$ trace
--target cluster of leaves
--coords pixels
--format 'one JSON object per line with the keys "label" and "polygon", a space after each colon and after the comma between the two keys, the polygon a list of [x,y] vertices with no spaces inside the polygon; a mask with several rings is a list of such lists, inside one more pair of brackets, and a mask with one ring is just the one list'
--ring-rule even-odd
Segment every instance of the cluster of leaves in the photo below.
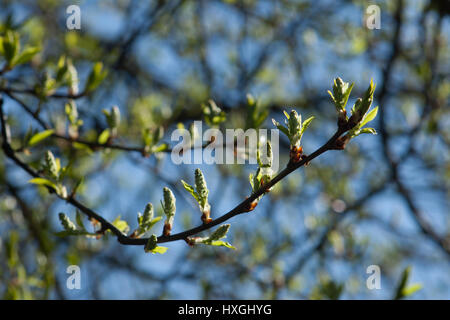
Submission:
{"label": "cluster of leaves", "polygon": [[108,123],[108,128],[104,129],[101,133],[98,138],[98,143],[101,144],[105,144],[117,136],[117,131],[120,124],[121,117],[120,114],[120,110],[118,106],[114,106],[109,110],[103,109],[102,111],[106,119],[107,125]]}
{"label": "cluster of leaves", "polygon": [[79,236],[81,235],[89,237],[95,237],[95,239],[98,235],[94,232],[88,232],[83,222],[83,218],[80,212],[78,210],[76,213],[76,224],[71,221],[69,217],[65,214],[63,213],[59,213],[59,219],[64,229],[64,231],[58,232],[57,235],[62,237],[67,236],[73,235],[75,236]]}
{"label": "cluster of leaves", "polygon": [[42,168],[45,178],[37,177],[30,180],[29,179],[29,183],[40,185],[47,187],[54,191],[59,196],[64,199],[67,198],[67,191],[66,187],[61,183],[68,170],[70,166],[61,167],[61,162],[59,158],[55,158],[52,152],[48,150],[45,154],[43,163],[42,164]]}
{"label": "cluster of leaves", "polygon": [[20,37],[18,33],[11,30],[7,30],[4,36],[0,36],[0,55],[4,57],[6,61],[6,65],[3,70],[10,70],[16,66],[27,63],[40,51],[40,47],[31,46],[27,46],[21,51]]}
{"label": "cluster of leaves", "polygon": [[[265,145],[265,151],[263,154],[263,159],[261,156],[260,148],[258,148],[257,153],[257,157],[258,167],[255,174],[251,173],[249,176],[249,181],[251,185],[253,194],[265,186],[271,179],[274,173],[272,167],[273,156],[271,144],[268,140]],[[262,198],[263,195],[259,196],[254,205],[256,205],[258,201]],[[267,192],[271,190],[266,190]]]}
{"label": "cluster of leaves", "polygon": [[58,59],[55,81],[58,87],[61,86],[68,86],[68,93],[71,95],[75,95],[79,94],[79,89],[78,85],[79,83],[78,74],[77,70],[73,64],[71,59],[65,56],[61,56],[59,60]]}
{"label": "cluster of leaves", "polygon": [[[357,100],[352,110],[352,116],[348,120],[344,109],[353,86],[337,78],[334,84],[332,97],[341,120],[354,123],[347,134],[350,138],[364,132],[363,126],[376,116],[376,108],[366,115],[372,101],[375,86],[371,83],[363,98]],[[302,117],[293,109],[290,113],[284,112],[286,118],[284,126],[273,119],[274,125],[288,137],[291,147],[291,161],[299,161],[302,153],[301,140],[304,133],[314,117],[309,118],[302,122]],[[54,157],[49,150],[44,157],[43,171],[46,178],[34,178],[29,182],[42,185],[52,189],[62,198],[67,198],[67,191],[61,182],[67,168],[61,168],[60,160]],[[262,149],[259,142],[257,146],[257,156],[258,168],[255,174],[250,174],[249,178],[253,193],[258,192],[270,182],[274,173],[272,168],[273,156],[271,143],[267,140]],[[198,203],[202,215],[201,219],[205,225],[211,222],[211,206],[208,201],[209,191],[203,174],[200,169],[196,169],[194,187],[181,179],[183,186],[194,198]],[[163,190],[163,199],[160,204],[166,217],[164,224],[162,236],[169,237],[172,231],[176,209],[176,199],[173,192],[166,186]],[[154,217],[153,204],[147,203],[143,214],[138,213],[138,228],[131,233],[130,238],[139,238],[147,234],[162,217]],[[115,106],[108,110],[103,110],[108,126],[99,136],[98,143],[105,144],[117,135],[117,131],[120,124],[120,109]],[[230,225],[222,225],[208,237],[196,237],[186,238],[188,245],[202,244],[235,248],[221,239],[225,237]],[[65,231],[59,235],[75,235],[98,236],[100,234],[87,232],[77,212],[77,227],[66,215],[61,213],[60,219]],[[249,110],[247,116],[246,125],[260,126],[267,117],[267,113],[257,109],[255,100],[249,95],[247,101]],[[210,126],[216,126],[225,120],[225,114],[211,99],[208,105],[204,107],[205,119]],[[149,130],[144,132],[143,140],[147,151],[152,151],[162,149],[157,144],[163,136],[162,126],[152,132]],[[77,129],[83,123],[78,117],[75,103],[72,99],[66,106],[66,113],[69,123]],[[158,253],[165,253],[167,248],[158,246],[158,238],[155,234],[151,234],[145,247],[145,252]],[[68,78],[65,75],[71,67],[70,60],[60,60],[59,66],[61,71],[56,78],[60,79]],[[38,133],[29,139],[28,145],[33,145],[53,134],[51,130]],[[125,235],[129,230],[128,222],[121,220],[119,216],[112,224]],[[252,204],[248,211],[252,211],[264,194],[271,190],[267,188]]]}
{"label": "cluster of leaves", "polygon": [[339,118],[339,125],[348,124],[350,128],[349,132],[345,136],[343,140],[344,144],[348,142],[351,139],[363,133],[376,134],[376,130],[373,128],[364,128],[365,125],[376,117],[378,110],[378,106],[369,112],[368,111],[373,101],[374,92],[376,86],[371,79],[368,89],[365,92],[362,98],[358,98],[355,102],[351,110],[351,115],[348,119],[346,108],[347,103],[352,89],[355,83],[349,84],[338,77],[334,80],[333,89],[333,94],[330,90],[328,92],[337,110]]}
{"label": "cluster of leaves", "polygon": [[[176,212],[176,199],[172,191],[168,187],[163,187],[163,198],[161,201],[161,205],[166,218],[165,218],[163,230],[163,236],[167,237],[170,236],[173,225]],[[154,217],[154,211],[152,203],[148,203],[145,208],[143,214],[139,212],[137,217],[138,227],[130,234],[130,238],[140,238],[146,235],[162,218],[162,216]],[[186,182],[182,181],[186,188],[194,197],[198,201],[203,214],[205,215],[205,210],[210,208],[207,199],[209,191],[201,171],[198,168],[195,172],[195,188],[188,185]],[[87,231],[83,224],[80,213],[77,212],[76,219],[78,227],[63,213],[59,215],[64,231],[58,233],[58,235],[63,236],[73,235],[77,236],[100,237],[101,233],[92,233]],[[223,246],[235,249],[232,245],[222,240],[225,237],[230,225],[221,226],[209,236],[205,238],[191,238],[187,239],[188,245],[203,244],[214,246]],[[167,250],[167,247],[158,246],[158,237],[153,232],[149,237],[145,246],[145,252],[164,254]],[[112,224],[123,233],[125,234],[130,230],[127,221],[120,220],[120,215]],[[38,178],[29,181],[35,183],[49,185],[46,179]],[[208,211],[208,216],[202,217],[203,222],[208,224],[211,220]],[[55,172],[53,168],[51,172]]]}
{"label": "cluster of leaves", "polygon": [[229,243],[225,241],[221,240],[221,239],[225,238],[228,231],[230,227],[230,224],[224,224],[226,225],[222,225],[213,232],[210,236],[206,237],[192,237],[187,239],[188,244],[192,246],[198,244],[203,244],[215,246],[223,246],[232,249],[237,249]]}
{"label": "cluster of leaves", "polygon": [[299,148],[303,134],[314,118],[313,116],[309,118],[302,122],[302,117],[295,110],[291,110],[290,115],[284,110],[285,120],[285,126],[282,125],[274,119],[272,119],[274,125],[289,138],[291,148],[294,147]]}
{"label": "cluster of leaves", "polygon": [[314,118],[313,116],[309,118],[302,122],[302,117],[295,110],[291,110],[290,115],[284,110],[285,120],[285,126],[282,125],[274,119],[272,119],[273,124],[281,131],[287,136],[290,142],[290,156],[291,162],[295,163],[300,161],[302,157],[303,149],[301,146],[301,141],[303,134]]}
{"label": "cluster of leaves", "polygon": [[[372,81],[364,96],[355,102],[350,119],[346,115],[345,109],[353,84],[349,85],[338,78],[334,81],[333,93],[330,92],[341,122],[353,123],[347,135],[351,138],[368,130],[361,128],[375,117],[377,108],[366,114],[373,100],[374,86]],[[291,161],[298,162],[302,155],[301,139],[314,117],[302,121],[302,117],[293,109],[290,113],[284,112],[286,118],[284,126],[273,119],[274,125],[286,135],[290,142],[290,155]],[[259,141],[257,147],[257,156],[258,168],[255,174],[250,174],[249,179],[253,193],[260,192],[270,181],[274,173],[272,168],[273,156],[271,143],[267,140],[262,149]],[[208,201],[209,191],[203,174],[200,169],[195,169],[195,182],[193,186],[181,179],[184,188],[196,199],[202,214],[201,219],[205,225],[211,222],[211,206]],[[161,203],[165,218],[162,236],[169,237],[172,231],[176,209],[176,199],[173,192],[166,186],[163,190],[163,199]],[[120,123],[120,112],[118,107],[114,106],[111,110],[103,110],[108,126],[99,136],[98,143],[104,144],[117,135],[117,130]],[[154,217],[152,204],[148,202],[143,214],[138,213],[138,228],[129,236],[133,238],[139,238],[145,235],[162,217]],[[228,242],[222,241],[229,229],[229,225],[223,225],[208,237],[193,237],[185,239],[189,245],[203,244],[233,248]],[[41,178],[33,179],[32,182],[48,185],[54,189],[61,188],[53,183],[60,181],[59,169],[60,165],[49,151],[46,156],[44,171],[51,180]],[[247,95],[248,110],[246,125],[260,126],[267,117],[267,113],[257,109],[256,102],[251,95]],[[207,123],[211,126],[217,126],[226,119],[225,114],[211,99],[208,105],[203,106],[204,114]],[[149,130],[145,131],[144,142],[147,151],[158,150],[157,144],[163,136],[163,128],[159,127],[152,132]],[[64,214],[60,218],[66,233],[73,235],[91,235],[83,228],[77,229]],[[145,247],[145,252],[158,253],[164,253],[168,248],[158,246],[158,238],[155,234],[151,234]],[[76,111],[72,106],[65,109],[70,123],[78,124],[78,119]],[[112,224],[125,234],[129,229],[128,224],[119,218]],[[248,211],[252,211],[263,195],[271,190],[267,188],[251,205]]]}
{"label": "cluster of leaves", "polygon": [[164,130],[162,126],[160,126],[153,130],[149,128],[147,128],[143,129],[142,134],[142,140],[144,145],[144,149],[146,154],[162,152],[167,150],[169,146],[165,143],[158,144],[161,140],[164,134]]}
{"label": "cluster of leaves", "polygon": [[214,127],[218,126],[219,125],[226,120],[226,115],[224,111],[218,107],[214,101],[213,100],[209,100],[207,104],[203,104],[202,107],[204,117],[205,121],[209,126]]}
{"label": "cluster of leaves", "polygon": [[190,185],[183,180],[181,180],[184,187],[195,199],[198,203],[202,214],[201,220],[202,218],[203,223],[207,223],[211,222],[210,213],[211,207],[208,201],[208,196],[209,192],[206,183],[205,179],[201,170],[197,168],[195,171],[195,187]]}

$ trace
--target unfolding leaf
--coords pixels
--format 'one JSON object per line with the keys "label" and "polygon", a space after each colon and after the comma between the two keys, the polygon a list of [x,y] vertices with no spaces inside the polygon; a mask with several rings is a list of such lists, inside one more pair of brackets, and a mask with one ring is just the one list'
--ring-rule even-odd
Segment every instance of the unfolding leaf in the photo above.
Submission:
{"label": "unfolding leaf", "polygon": [[204,243],[210,245],[215,246],[222,246],[235,250],[237,249],[229,243],[221,240],[215,240],[217,241],[213,241],[206,243],[206,242]]}
{"label": "unfolding leaf", "polygon": [[371,121],[376,117],[378,110],[378,106],[373,109],[367,114],[366,115],[363,119],[360,124],[360,127],[362,127],[366,124]]}
{"label": "unfolding leaf", "polygon": [[104,129],[100,135],[99,135],[98,139],[98,143],[101,144],[106,144],[110,136],[110,131],[109,129],[105,129],[105,131]]}
{"label": "unfolding leaf", "polygon": [[34,178],[28,181],[28,183],[29,183],[46,186],[53,188],[55,191],[57,188],[57,186],[51,181],[47,179],[43,178]]}
{"label": "unfolding leaf", "polygon": [[113,225],[123,233],[125,233],[129,231],[129,226],[127,222],[123,220],[120,220],[121,217],[119,215],[112,223]]}
{"label": "unfolding leaf", "polygon": [[35,134],[28,140],[28,146],[33,146],[41,142],[45,139],[51,136],[54,132],[53,128],[48,130],[45,130]]}
{"label": "unfolding leaf", "polygon": [[38,47],[27,47],[29,48],[25,48],[17,57],[17,58],[13,60],[13,65],[18,65],[26,63],[30,61],[40,50],[40,48]]}

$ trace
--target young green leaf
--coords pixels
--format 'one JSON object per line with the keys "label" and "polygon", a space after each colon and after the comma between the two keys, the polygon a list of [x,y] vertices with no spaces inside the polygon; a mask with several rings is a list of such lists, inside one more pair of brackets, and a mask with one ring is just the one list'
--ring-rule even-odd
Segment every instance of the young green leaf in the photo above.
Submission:
{"label": "young green leaf", "polygon": [[29,139],[27,145],[31,147],[41,142],[45,139],[51,136],[54,132],[53,128],[48,130],[45,130],[35,134]]}
{"label": "young green leaf", "polygon": [[167,250],[169,248],[160,246],[157,245],[157,237],[154,233],[149,239],[146,244],[144,248],[145,252],[149,252],[153,254],[157,253],[160,254],[164,254]]}
{"label": "young green leaf", "polygon": [[115,227],[123,233],[125,233],[129,231],[129,226],[127,222],[123,220],[119,219],[122,217],[118,216],[112,223]]}
{"label": "young green leaf", "polygon": [[189,185],[188,183],[183,180],[181,180],[181,184],[182,183],[184,188],[194,197],[196,201],[199,201],[199,198],[193,186]]}
{"label": "young green leaf", "polygon": [[218,228],[208,237],[206,241],[212,241],[219,240],[226,237],[227,232],[229,231],[230,225],[231,224],[224,224],[226,225],[222,225]]}
{"label": "young green leaf", "polygon": [[106,144],[108,142],[110,135],[110,129],[106,129],[102,131],[98,138],[98,143],[101,144]]}
{"label": "young green leaf", "polygon": [[394,298],[394,300],[402,299],[410,295],[411,295],[422,288],[422,284],[413,284],[408,286],[407,284],[410,276],[411,271],[411,267],[406,267],[403,271],[398,285],[396,291]]}
{"label": "young green leaf", "polygon": [[371,121],[376,117],[378,110],[378,106],[365,115],[360,124],[361,129],[365,124],[366,124]]}
{"label": "young green leaf", "polygon": [[56,184],[49,180],[44,178],[33,178],[28,181],[28,183],[30,183],[38,185],[46,186],[51,188],[55,190],[57,189],[57,188]]}
{"label": "young green leaf", "polygon": [[103,64],[100,62],[96,62],[98,63],[95,63],[88,78],[85,88],[84,92],[90,92],[96,89],[99,85],[104,79],[107,75],[107,71],[103,69]]}
{"label": "young green leaf", "polygon": [[30,61],[40,50],[40,48],[38,47],[27,47],[29,48],[25,48],[14,60],[13,58],[12,65],[14,66],[24,64]]}

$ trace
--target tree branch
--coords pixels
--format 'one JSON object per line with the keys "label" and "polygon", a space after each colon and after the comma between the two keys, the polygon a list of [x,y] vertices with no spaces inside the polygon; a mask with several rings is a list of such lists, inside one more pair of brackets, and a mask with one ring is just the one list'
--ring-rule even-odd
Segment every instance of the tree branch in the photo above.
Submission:
{"label": "tree branch", "polygon": [[[252,195],[237,205],[235,208],[209,223],[172,235],[158,237],[158,243],[170,242],[180,240],[187,240],[188,237],[209,229],[228,220],[237,215],[252,211],[252,203],[259,197],[267,192],[272,187],[292,172],[303,166],[327,151],[339,149],[338,140],[341,135],[350,129],[349,125],[345,126],[340,126],[334,135],[328,141],[309,156],[305,156],[297,163],[289,163],[288,166],[261,188],[253,193]],[[110,222],[94,211],[75,199],[74,195],[65,198],[57,194],[59,198],[66,201],[78,209],[87,216],[100,222],[102,227],[100,231],[110,230],[113,234],[117,236],[119,243],[126,245],[144,245],[148,242],[148,238],[132,238],[123,233]],[[32,177],[41,177],[41,175],[17,157],[8,140],[6,119],[3,110],[3,99],[0,94],[0,114],[3,140],[2,147],[7,157],[14,161],[20,167],[29,173]],[[48,187],[50,193],[56,193],[52,188]]]}

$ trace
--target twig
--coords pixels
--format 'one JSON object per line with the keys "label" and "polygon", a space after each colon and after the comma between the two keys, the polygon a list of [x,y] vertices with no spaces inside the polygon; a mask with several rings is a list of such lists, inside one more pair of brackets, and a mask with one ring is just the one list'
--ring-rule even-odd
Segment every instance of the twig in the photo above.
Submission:
{"label": "twig", "polygon": [[[158,243],[170,242],[180,240],[184,240],[191,236],[211,228],[228,220],[237,215],[249,212],[253,202],[281,180],[291,173],[327,151],[337,149],[338,138],[351,128],[341,126],[331,138],[322,146],[310,155],[305,157],[297,163],[289,165],[265,185],[235,207],[235,208],[207,224],[203,224],[197,227],[172,235],[158,237]],[[140,238],[138,239],[129,237],[116,228],[113,224],[91,209],[82,204],[73,196],[65,198],[59,195],[56,195],[61,199],[65,200],[90,218],[99,221],[102,227],[102,231],[110,230],[113,234],[117,236],[119,243],[126,245],[145,245],[149,238]],[[15,163],[34,177],[41,177],[41,175],[17,157],[14,151],[11,147],[7,138],[7,127],[3,110],[3,99],[0,94],[0,114],[3,140],[2,147],[7,157],[14,161]],[[50,193],[55,193],[52,188],[48,188]]]}

